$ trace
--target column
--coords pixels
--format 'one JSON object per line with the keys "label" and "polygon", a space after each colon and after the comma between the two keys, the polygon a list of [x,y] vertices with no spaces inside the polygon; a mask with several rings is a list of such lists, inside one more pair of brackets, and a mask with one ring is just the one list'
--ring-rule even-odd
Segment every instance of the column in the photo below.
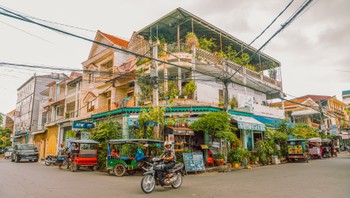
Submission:
{"label": "column", "polygon": [[129,114],[124,114],[122,120],[122,138],[125,139],[129,139],[129,129],[128,122]]}

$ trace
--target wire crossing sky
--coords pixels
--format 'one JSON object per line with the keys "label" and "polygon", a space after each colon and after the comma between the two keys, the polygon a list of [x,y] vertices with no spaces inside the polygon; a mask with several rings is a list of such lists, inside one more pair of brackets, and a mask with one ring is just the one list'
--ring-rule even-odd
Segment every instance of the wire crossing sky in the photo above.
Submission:
{"label": "wire crossing sky", "polygon": [[[27,2],[16,0],[5,0],[1,2],[1,6],[25,13],[30,20],[36,20],[48,25],[84,36],[93,40],[95,36],[95,31],[99,30],[123,38],[130,38],[132,33],[141,29],[176,8],[181,7],[209,22],[247,43],[257,36],[286,6],[291,1],[251,1],[199,0],[168,2],[160,0],[130,1],[120,3],[104,0],[94,3],[87,3],[81,0],[69,1],[49,2],[42,0]],[[350,30],[350,14],[347,10],[350,6],[350,2],[345,0],[337,0],[335,1],[315,1],[289,26],[276,37],[263,49],[265,53],[280,61],[282,66],[283,91],[296,96],[311,94],[327,95],[340,97],[341,91],[349,89],[350,82],[349,73],[341,71],[350,71],[348,65],[350,58],[347,53],[350,49],[350,35],[346,33]],[[82,64],[87,58],[92,44],[49,31],[42,28],[16,21],[4,16],[0,16],[1,45],[0,50],[1,58],[0,62],[17,63],[32,65],[42,64],[53,66],[59,66],[81,70]],[[0,67],[1,81],[0,91],[7,94],[1,94],[0,101],[0,111],[5,113],[15,108],[16,94],[16,89],[34,74],[46,74],[50,72],[28,68],[24,70],[11,68]],[[295,0],[290,6],[262,36],[254,42],[253,47],[258,48],[301,6],[307,1]]]}

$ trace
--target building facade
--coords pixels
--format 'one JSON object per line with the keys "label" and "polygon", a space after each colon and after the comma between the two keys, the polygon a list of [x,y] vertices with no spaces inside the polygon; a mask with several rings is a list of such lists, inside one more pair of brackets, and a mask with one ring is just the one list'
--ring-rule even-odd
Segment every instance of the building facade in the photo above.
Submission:
{"label": "building facade", "polygon": [[17,97],[16,108],[14,118],[14,142],[23,143],[33,143],[33,136],[31,133],[38,130],[39,126],[39,109],[40,102],[45,98],[39,93],[45,89],[47,84],[52,81],[59,81],[66,77],[66,74],[53,73],[50,75],[41,75],[37,76],[35,75],[29,79],[22,85],[17,89]]}

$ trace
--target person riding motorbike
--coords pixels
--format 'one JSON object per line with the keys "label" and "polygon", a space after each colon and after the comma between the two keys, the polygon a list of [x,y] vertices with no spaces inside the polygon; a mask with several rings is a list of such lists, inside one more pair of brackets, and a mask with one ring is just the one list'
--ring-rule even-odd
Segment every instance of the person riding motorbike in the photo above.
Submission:
{"label": "person riding motorbike", "polygon": [[161,158],[163,158],[165,163],[163,164],[165,164],[164,168],[165,172],[166,173],[168,178],[168,182],[170,183],[170,177],[169,170],[173,168],[175,166],[176,162],[176,157],[174,149],[173,149],[170,141],[165,141],[164,144],[164,151],[162,155],[161,154]]}

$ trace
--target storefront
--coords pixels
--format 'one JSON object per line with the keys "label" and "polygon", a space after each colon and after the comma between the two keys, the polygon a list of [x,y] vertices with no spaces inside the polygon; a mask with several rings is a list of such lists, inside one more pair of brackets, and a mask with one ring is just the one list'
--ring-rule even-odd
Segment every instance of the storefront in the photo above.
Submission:
{"label": "storefront", "polygon": [[242,145],[245,149],[249,150],[253,150],[255,144],[258,140],[262,140],[263,136],[263,132],[266,131],[265,125],[252,117],[245,116],[241,115],[230,115],[237,124],[238,129],[240,130],[240,138],[242,142]]}
{"label": "storefront", "polygon": [[175,152],[193,152],[196,147],[195,134],[193,130],[189,128],[185,127],[166,127],[164,133],[167,140],[171,141],[174,145]]}
{"label": "storefront", "polygon": [[34,136],[33,140],[34,138],[34,144],[38,150],[39,154],[39,159],[46,157],[45,156],[45,150],[47,135],[47,130],[40,130],[38,131],[32,132],[33,137]]}

